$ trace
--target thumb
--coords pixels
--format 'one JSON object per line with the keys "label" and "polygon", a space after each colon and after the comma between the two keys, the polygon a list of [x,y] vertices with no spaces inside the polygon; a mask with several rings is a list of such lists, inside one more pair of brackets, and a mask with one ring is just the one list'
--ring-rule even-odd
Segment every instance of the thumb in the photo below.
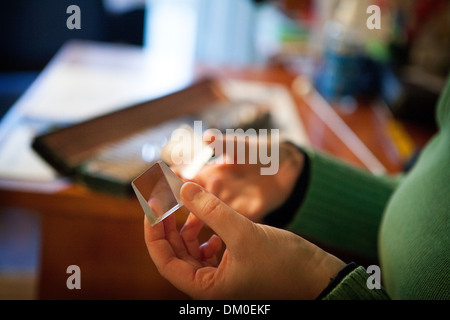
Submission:
{"label": "thumb", "polygon": [[252,222],[248,219],[235,211],[215,196],[204,189],[198,184],[191,182],[186,182],[181,189],[181,199],[186,207],[190,211],[218,234],[225,244],[229,247],[239,246],[243,235],[246,235],[252,226]]}

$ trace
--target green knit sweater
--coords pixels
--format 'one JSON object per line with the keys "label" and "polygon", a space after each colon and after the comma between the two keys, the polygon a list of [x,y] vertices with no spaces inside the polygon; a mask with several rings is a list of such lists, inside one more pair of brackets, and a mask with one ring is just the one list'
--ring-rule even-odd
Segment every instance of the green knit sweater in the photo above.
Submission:
{"label": "green knit sweater", "polygon": [[310,180],[303,202],[288,227],[292,231],[330,245],[374,259],[379,262],[383,287],[379,289],[369,289],[366,283],[370,275],[361,266],[350,272],[324,299],[377,299],[381,298],[404,299],[450,299],[450,149],[450,78],[441,97],[437,110],[439,132],[426,146],[414,167],[408,174],[400,177],[378,176],[350,166],[329,156],[310,150],[306,150],[310,160]]}

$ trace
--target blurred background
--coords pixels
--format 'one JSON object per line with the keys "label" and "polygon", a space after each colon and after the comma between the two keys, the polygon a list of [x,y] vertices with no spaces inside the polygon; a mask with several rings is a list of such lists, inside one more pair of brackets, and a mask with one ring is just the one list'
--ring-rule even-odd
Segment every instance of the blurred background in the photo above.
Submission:
{"label": "blurred background", "polygon": [[[67,40],[80,39],[142,46],[153,53],[153,59],[176,71],[171,76],[180,78],[181,69],[189,71],[193,64],[240,67],[278,64],[300,73],[314,77],[321,92],[329,98],[359,94],[383,94],[400,115],[414,117],[419,99],[414,94],[422,93],[419,98],[431,98],[440,88],[449,68],[449,8],[446,0],[379,0],[375,1],[333,0],[274,1],[266,0],[96,0],[60,1],[50,0],[30,1],[20,0],[6,4],[0,15],[1,40],[0,47],[0,110],[3,115]],[[75,2],[81,9],[82,29],[70,30],[65,27],[68,16],[65,9]],[[380,30],[368,30],[366,23],[371,14],[366,13],[366,7],[375,3],[380,9]],[[405,113],[398,100],[413,102],[413,106]],[[386,82],[390,88],[383,87]]]}
{"label": "blurred background", "polygon": [[[428,127],[434,127],[434,106],[443,87],[450,68],[450,6],[447,0],[254,0],[14,0],[3,4],[0,15],[0,118],[4,119],[14,104],[37,78],[62,46],[70,40],[84,40],[141,47],[157,68],[152,69],[151,77],[158,80],[153,85],[161,85],[160,91],[150,87],[151,92],[166,93],[192,81],[193,70],[198,67],[243,69],[250,68],[280,68],[290,73],[308,76],[322,95],[330,102],[348,101],[352,99],[383,99],[396,118],[415,122]],[[35,212],[1,207],[0,213],[0,298],[34,298],[35,276],[39,261],[39,216]],[[76,4],[81,9],[81,30],[70,30],[66,27],[67,7]],[[380,29],[370,30],[367,26],[368,18],[377,13],[365,11],[371,4],[380,8]]]}

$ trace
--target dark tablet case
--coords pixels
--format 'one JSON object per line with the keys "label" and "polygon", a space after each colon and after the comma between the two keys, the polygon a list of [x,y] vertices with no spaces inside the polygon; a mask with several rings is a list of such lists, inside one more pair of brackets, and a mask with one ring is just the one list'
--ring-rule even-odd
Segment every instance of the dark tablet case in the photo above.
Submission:
{"label": "dark tablet case", "polygon": [[162,97],[141,103],[76,124],[37,136],[32,143],[32,148],[62,175],[71,177],[88,185],[93,188],[117,194],[131,194],[131,180],[121,181],[91,174],[82,170],[83,164],[95,155],[101,147],[177,117],[197,114],[203,109],[217,102],[226,99],[213,79],[202,79],[181,90]]}

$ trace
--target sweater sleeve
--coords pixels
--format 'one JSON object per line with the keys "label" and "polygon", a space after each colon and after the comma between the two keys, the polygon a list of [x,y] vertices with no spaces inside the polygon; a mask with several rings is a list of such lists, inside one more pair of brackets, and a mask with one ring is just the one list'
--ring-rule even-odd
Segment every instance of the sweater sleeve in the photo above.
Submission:
{"label": "sweater sleeve", "polygon": [[395,189],[399,179],[391,177],[374,175],[364,170],[353,167],[337,159],[304,147],[303,152],[307,155],[309,162],[308,184],[301,204],[294,213],[292,218],[285,228],[289,230],[327,245],[371,259],[377,259],[377,244],[378,232],[383,212],[392,193]]}
{"label": "sweater sleeve", "polygon": [[323,300],[391,300],[385,289],[381,285],[377,287],[368,285],[368,282],[373,283],[372,279],[369,279],[370,276],[362,266],[358,266],[341,279],[327,294],[319,298]]}

